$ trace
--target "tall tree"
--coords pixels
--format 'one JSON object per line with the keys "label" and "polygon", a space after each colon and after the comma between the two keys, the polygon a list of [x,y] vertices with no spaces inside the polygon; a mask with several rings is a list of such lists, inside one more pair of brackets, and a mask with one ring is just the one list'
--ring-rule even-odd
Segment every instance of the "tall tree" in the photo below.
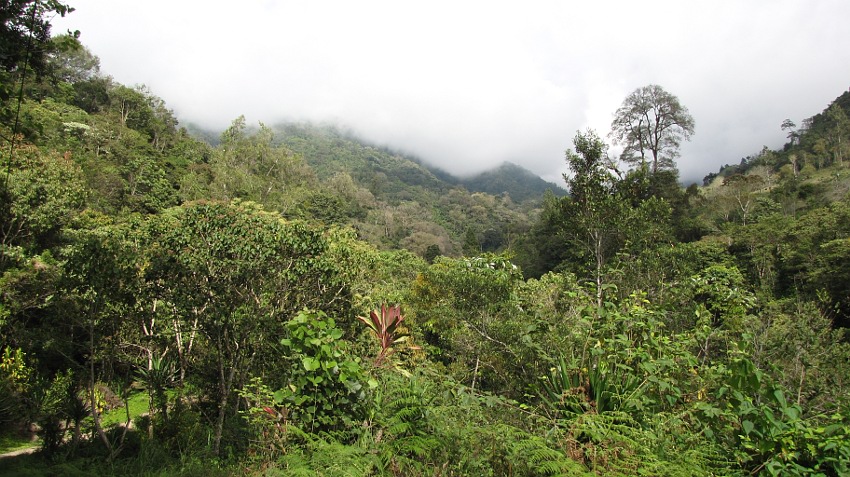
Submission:
{"label": "tall tree", "polygon": [[69,34],[62,34],[51,38],[52,50],[49,54],[48,59],[52,77],[56,80],[73,84],[98,78],[104,78],[100,72],[100,59],[95,55],[74,36]]}
{"label": "tall tree", "polygon": [[9,101],[23,91],[22,80],[29,71],[33,71],[40,75],[47,70],[46,54],[51,48],[49,19],[56,14],[62,16],[74,10],[58,0],[5,0],[0,3],[0,118],[5,123],[15,123],[10,119],[15,115],[14,108],[10,107]]}
{"label": "tall tree", "polygon": [[163,284],[163,301],[171,304],[187,321],[187,328],[197,328],[207,346],[210,360],[214,365],[218,412],[213,439],[213,450],[218,454],[226,417],[233,410],[234,392],[241,387],[250,372],[267,373],[275,366],[272,350],[278,338],[284,335],[284,321],[303,307],[343,315],[349,310],[348,284],[344,283],[339,266],[328,252],[330,244],[321,231],[301,222],[286,222],[276,213],[265,212],[258,204],[241,202],[230,205],[206,202],[200,202],[171,210],[155,219],[161,232],[149,248],[156,254],[151,257],[149,277]]}
{"label": "tall tree", "polygon": [[789,144],[792,146],[799,141],[800,132],[799,132],[795,123],[790,119],[785,119],[781,124],[781,129],[784,131],[788,131],[787,136],[789,140]]}
{"label": "tall tree", "polygon": [[46,47],[50,40],[50,27],[49,18],[56,14],[62,16],[73,11],[70,7],[57,0],[9,0],[1,2],[0,15],[0,66],[5,71],[10,72],[20,69],[26,63],[37,71],[41,71],[44,66],[44,56]]}
{"label": "tall tree", "polygon": [[574,139],[575,153],[567,151],[566,159],[572,172],[572,177],[564,176],[568,184],[570,196],[563,201],[564,232],[568,242],[575,246],[577,252],[585,258],[584,262],[592,272],[596,288],[597,303],[601,305],[602,299],[604,271],[609,261],[614,255],[621,245],[621,227],[628,214],[628,206],[617,192],[617,182],[609,167],[605,143],[593,130],[586,133],[578,132]]}
{"label": "tall tree", "polygon": [[610,135],[615,144],[625,146],[620,159],[630,164],[639,164],[642,169],[649,167],[652,174],[665,169],[675,169],[674,159],[679,156],[679,149],[682,140],[689,140],[694,133],[694,121],[686,107],[682,106],[677,97],[669,93],[659,86],[651,84],[640,88],[629,94],[615,114]]}

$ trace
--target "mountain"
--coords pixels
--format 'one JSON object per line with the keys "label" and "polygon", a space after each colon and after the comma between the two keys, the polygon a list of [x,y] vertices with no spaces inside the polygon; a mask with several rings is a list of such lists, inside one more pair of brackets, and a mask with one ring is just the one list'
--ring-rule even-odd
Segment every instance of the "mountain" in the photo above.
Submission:
{"label": "mountain", "polygon": [[459,182],[471,191],[483,192],[495,195],[500,195],[506,193],[516,202],[523,202],[527,200],[539,200],[547,190],[551,190],[556,196],[565,196],[567,191],[556,184],[544,180],[521,166],[508,162],[504,163],[495,169],[481,173],[470,178],[463,179]]}
{"label": "mountain", "polygon": [[706,175],[703,180],[703,186],[718,186],[731,177],[760,175],[768,186],[778,181],[784,181],[783,192],[785,201],[795,197],[801,201],[820,205],[842,199],[850,190],[850,185],[846,179],[846,164],[850,155],[847,138],[850,133],[850,91],[845,91],[829,104],[823,111],[803,120],[799,126],[787,119],[782,126],[789,140],[781,150],[771,150],[765,146],[759,153],[742,158],[738,164],[727,164],[721,167],[718,172]]}
{"label": "mountain", "polygon": [[513,202],[539,201],[546,190],[552,190],[556,196],[563,196],[567,192],[557,185],[546,181],[525,168],[507,162],[496,168],[471,177],[457,177],[445,171],[427,164],[420,158],[392,150],[386,147],[373,145],[349,132],[334,126],[303,123],[282,123],[274,127],[276,140],[290,149],[302,155],[307,163],[315,170],[320,179],[328,179],[339,173],[348,173],[358,182],[367,185],[379,179],[382,183],[381,189],[372,191],[377,195],[393,195],[409,187],[421,187],[442,193],[454,187],[461,186],[472,192],[481,192],[499,196],[507,193]]}
{"label": "mountain", "polygon": [[334,126],[299,123],[284,123],[273,126],[275,141],[302,156],[307,164],[313,169],[320,180],[326,181],[339,174],[349,174],[354,181],[367,188],[378,198],[392,202],[409,199],[419,191],[426,191],[443,194],[453,187],[453,183],[441,179],[415,159],[387,149],[371,145],[357,138],[351,133]]}

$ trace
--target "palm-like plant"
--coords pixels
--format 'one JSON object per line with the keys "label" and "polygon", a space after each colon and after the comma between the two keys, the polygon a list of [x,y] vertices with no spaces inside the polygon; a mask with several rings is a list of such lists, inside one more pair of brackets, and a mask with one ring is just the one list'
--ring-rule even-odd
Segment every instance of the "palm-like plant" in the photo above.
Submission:
{"label": "palm-like plant", "polygon": [[137,370],[137,377],[140,383],[146,388],[149,395],[149,407],[151,415],[159,414],[163,421],[167,421],[167,398],[166,391],[176,378],[177,374],[174,362],[164,356],[160,357],[153,357],[149,362],[147,367],[142,367]]}
{"label": "palm-like plant", "polygon": [[589,369],[568,365],[564,356],[560,356],[557,364],[543,380],[540,395],[543,400],[549,407],[566,416],[572,416],[587,413],[597,413],[621,411],[632,412],[639,407],[640,390],[644,383],[626,366],[614,364],[610,365],[602,360],[591,365]]}
{"label": "palm-like plant", "polygon": [[400,305],[388,306],[382,303],[379,316],[378,310],[372,310],[369,317],[356,317],[361,321],[369,328],[380,343],[380,350],[378,355],[375,360],[375,365],[381,365],[394,350],[395,345],[408,341],[409,335],[399,326],[406,319],[401,313],[401,309]]}

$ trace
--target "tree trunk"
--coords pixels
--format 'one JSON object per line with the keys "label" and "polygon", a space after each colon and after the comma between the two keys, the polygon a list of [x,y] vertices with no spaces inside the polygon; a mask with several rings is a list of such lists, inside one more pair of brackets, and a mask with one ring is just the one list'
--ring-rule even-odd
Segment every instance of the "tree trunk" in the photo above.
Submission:
{"label": "tree trunk", "polygon": [[476,384],[476,380],[479,367],[480,359],[480,355],[476,355],[476,362],[475,367],[473,373],[473,378],[471,388],[471,390],[474,394]]}
{"label": "tree trunk", "polygon": [[[219,387],[221,394],[219,402],[219,409],[214,438],[214,446],[213,451],[215,455],[219,455],[220,451],[220,446],[229,398],[229,395],[232,388],[237,366],[236,359],[226,360],[223,355],[219,360],[220,385]],[[229,362],[229,372],[224,371],[228,360]],[[222,348],[219,352],[223,354],[224,350]]]}
{"label": "tree trunk", "polygon": [[599,231],[594,232],[596,266],[596,294],[597,308],[602,308],[602,270],[604,262],[603,252],[602,235]]}

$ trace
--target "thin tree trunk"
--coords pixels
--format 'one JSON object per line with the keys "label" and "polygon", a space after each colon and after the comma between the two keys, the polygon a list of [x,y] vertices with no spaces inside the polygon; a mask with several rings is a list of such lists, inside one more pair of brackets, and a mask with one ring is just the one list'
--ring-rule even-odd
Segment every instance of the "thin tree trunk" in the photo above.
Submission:
{"label": "thin tree trunk", "polygon": [[474,393],[476,384],[476,380],[479,367],[480,359],[480,355],[476,355],[476,362],[475,367],[473,373],[473,378],[471,387],[471,391]]}
{"label": "thin tree trunk", "polygon": [[602,304],[602,269],[604,261],[602,254],[602,240],[601,235],[597,230],[595,237],[596,272],[596,292],[597,308],[601,310]]}
{"label": "thin tree trunk", "polygon": [[[219,359],[219,369],[221,382],[220,387],[221,396],[219,402],[219,409],[214,438],[214,446],[213,450],[214,454],[218,455],[220,451],[220,446],[229,398],[230,391],[231,391],[237,367],[236,359],[230,359],[229,372],[226,373],[225,368],[226,361],[223,357]],[[223,348],[220,352],[224,352]]]}
{"label": "thin tree trunk", "polygon": [[113,448],[112,444],[106,435],[101,424],[100,417],[97,407],[96,391],[95,362],[94,325],[92,321],[90,325],[90,364],[90,375],[88,392],[89,396],[93,421],[96,432],[112,456]]}

